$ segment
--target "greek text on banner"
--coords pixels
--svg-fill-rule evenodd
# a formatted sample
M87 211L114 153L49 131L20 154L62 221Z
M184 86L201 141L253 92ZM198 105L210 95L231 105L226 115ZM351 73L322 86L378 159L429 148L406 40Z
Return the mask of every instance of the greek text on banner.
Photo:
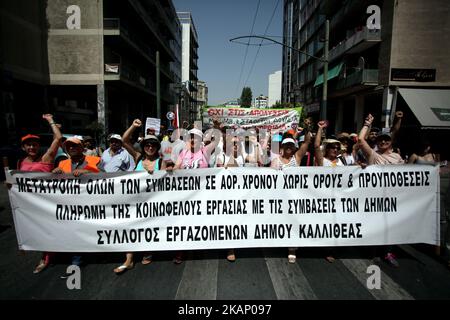
M12 172L9 179L13 184L10 195L19 246L23 250L66 252L144 251L263 247L347 246L418 243L439 244L439 206L438 169L431 166L404 165L400 166L339 167L335 168L313 167L288 168L282 171L268 168L217 168L176 171L170 174L162 170L151 175L146 172L115 174L87 174L78 178L68 175Z

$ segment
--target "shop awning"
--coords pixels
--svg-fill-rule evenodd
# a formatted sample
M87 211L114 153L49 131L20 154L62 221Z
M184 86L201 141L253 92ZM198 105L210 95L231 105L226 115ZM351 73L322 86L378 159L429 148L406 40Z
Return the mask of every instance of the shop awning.
M332 79L338 76L342 68L343 64L344 63L341 63L327 71L329 72L328 73L327 80L328 80ZM323 74L320 74L317 78L314 84L314 87L322 84L324 80Z
M414 114L423 127L434 128L439 128L446 127L450 129L450 89L423 89L401 88L400 87L399 92Z

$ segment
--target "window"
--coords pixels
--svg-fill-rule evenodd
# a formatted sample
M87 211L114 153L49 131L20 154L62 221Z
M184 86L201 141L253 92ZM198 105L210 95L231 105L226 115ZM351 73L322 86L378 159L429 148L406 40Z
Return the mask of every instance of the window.
M307 54L308 53L310 55L314 55L314 42L310 42L308 46Z
M302 86L305 82L305 72L303 68L299 73L299 82Z
M307 81L309 81L313 79L314 78L313 69L313 63L312 63L310 64L309 64L307 68L308 68L308 77Z
M300 65L304 64L306 61L306 55L302 53L299 53L300 57Z

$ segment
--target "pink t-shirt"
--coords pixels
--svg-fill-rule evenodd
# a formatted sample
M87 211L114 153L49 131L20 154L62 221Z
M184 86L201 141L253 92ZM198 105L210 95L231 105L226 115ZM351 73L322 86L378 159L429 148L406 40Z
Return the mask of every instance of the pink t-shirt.
M181 160L181 169L189 169L204 168L208 168L209 158L208 154L207 147L204 147L199 150L193 154L190 150L186 150L186 149L181 152L179 156L179 160Z
M30 162L22 161L21 160L19 170L24 171L43 172L50 172L52 171L54 167L53 163L34 162Z

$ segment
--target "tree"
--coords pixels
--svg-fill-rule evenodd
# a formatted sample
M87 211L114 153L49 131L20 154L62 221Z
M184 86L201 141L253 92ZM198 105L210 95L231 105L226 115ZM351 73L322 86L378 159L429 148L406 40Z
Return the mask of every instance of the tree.
M244 87L242 91L240 100L241 106L241 107L245 107L247 108L251 107L252 101L252 91L250 87Z

